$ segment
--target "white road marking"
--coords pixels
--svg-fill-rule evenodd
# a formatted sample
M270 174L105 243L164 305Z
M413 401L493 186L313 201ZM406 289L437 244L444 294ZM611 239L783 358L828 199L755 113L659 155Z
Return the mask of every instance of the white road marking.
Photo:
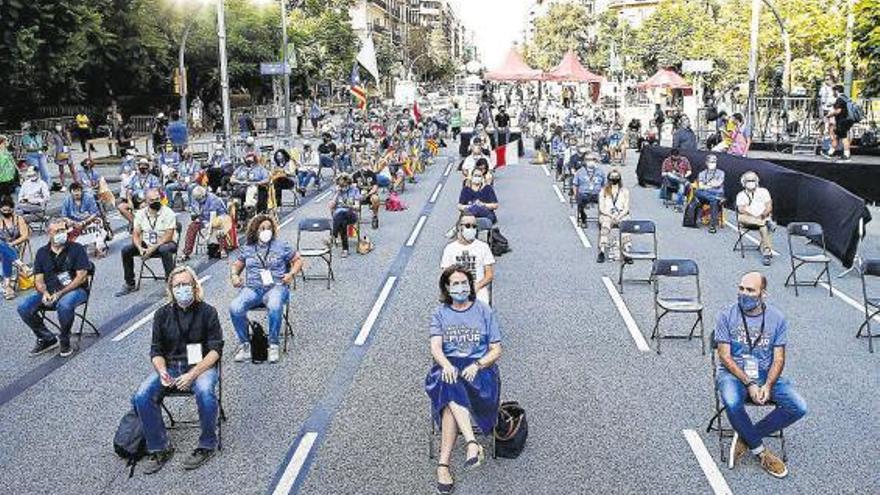
M412 232L406 243L406 247L412 247L415 243L427 219L427 215L422 215L419 219Z
M116 234L114 234L113 240L106 244L111 245L112 245L121 240L126 239L131 236L130 235L130 234L128 231L126 231Z
M562 204L566 202L566 200L564 196L558 186L559 185L553 184L552 188L553 187L554 191Z
M750 234L746 234L744 237L754 244L756 245L760 245L760 241ZM726 220L725 219L725 224L731 228L734 235L738 235L737 226ZM773 256L780 256L780 253L774 249L775 250L771 250Z
M702 439L696 431L689 429L684 429L682 432L698 462L712 489L715 495L732 495L732 491L720 471L717 465L708 451Z
M582 243L586 249L590 249L591 245L583 229L577 223L576 217L570 215L569 218L576 232Z
M863 305L852 298L845 293L836 288L832 287L830 289L835 296L839 298L844 302L856 309L864 316L865 310ZM820 281L818 285L828 290L829 288L828 283ZM880 315L872 317L872 319L880 324Z
M289 494L318 436L318 432L306 432L303 436L283 474L281 478L273 491L273 495L285 495Z
M368 337L390 293L397 278L396 276L389 276L382 289L367 318L361 328L355 340L354 344L357 346L362 346Z
M156 312L163 302L155 309L118 334L112 338L112 342L120 342L126 338L136 330L146 323L152 320ZM203 283L212 277L208 275L203 277L199 278L199 282Z
M437 199L439 194L443 187L443 183L441 181L436 187L429 200L430 203L434 203Z
M449 175L452 169L453 165L452 163L449 163L446 168L443 175L446 177Z
M550 176L550 172L547 166L545 165L541 165L541 169L542 168L545 175L549 177Z
M296 216L292 216L286 220L279 225L279 230L284 228L285 227L289 224L296 219Z
M333 192L333 188L330 188L315 199L315 202L320 202L326 199Z
M628 330L639 351L644 352L649 352L650 348L638 327L628 308L617 290L614 284L609 277L603 275L602 279L619 313L624 320Z

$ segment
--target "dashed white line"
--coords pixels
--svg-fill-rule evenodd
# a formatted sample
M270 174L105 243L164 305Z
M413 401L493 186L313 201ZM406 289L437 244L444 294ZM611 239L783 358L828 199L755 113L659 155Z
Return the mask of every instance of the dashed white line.
M452 169L453 165L452 163L449 163L446 168L443 175L446 177L449 175Z
M278 483L273 491L273 495L285 495L289 494L318 436L318 432L306 432L303 436L284 472Z
M286 220L279 225L279 230L284 228L285 227L289 224L296 219L296 216L292 216Z
M639 351L644 352L649 352L650 348L638 327L628 308L617 290L614 284L608 276L602 276L603 282L613 301L619 313L624 320L628 330Z
M366 341L378 317L380 312L386 301L397 278L396 276L389 276L382 289L367 318L361 328L355 340L354 344L357 346L362 346Z
M561 203L565 203L567 201L566 200L564 196L558 186L559 185L553 184L552 188L553 187L554 191L558 198Z
M147 322L151 321L158 309L158 307L152 311L112 338L112 342L119 342L123 340ZM208 275L200 278L198 282L203 283L212 277Z
M699 435L696 431L689 429L684 429L682 432L698 462L712 489L715 495L732 495L732 491L720 471L717 465L709 453L704 443Z
M575 216L569 216L570 221L572 224L581 242L586 249L590 249L591 245L585 233L581 227L577 223Z
M430 203L434 203L437 199L439 194L443 187L443 183L442 182L438 184L437 185L429 200Z
M415 243L427 219L427 215L422 215L419 219L412 232L406 243L406 247L412 247Z
M826 290L830 289L833 294L849 305L856 309L862 314L864 319L865 309L863 305L852 298L845 293L833 287L829 287L827 283L819 281L818 285L825 288ZM880 324L880 315L872 317L872 319Z
M542 168L545 175L549 177L550 176L550 172L547 166L545 165L541 165L541 169Z
M318 196L315 200L315 202L320 202L327 198L333 191L332 187L325 192Z

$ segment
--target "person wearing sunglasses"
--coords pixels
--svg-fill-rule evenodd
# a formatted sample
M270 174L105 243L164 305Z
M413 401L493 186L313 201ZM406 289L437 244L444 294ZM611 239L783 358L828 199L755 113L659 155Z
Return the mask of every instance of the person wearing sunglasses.
M462 215L457 226L457 237L444 248L440 268L444 270L454 265L459 265L468 269L474 280L478 300L490 305L490 285L494 278L495 257L487 243L477 238L478 227L476 218L472 215Z

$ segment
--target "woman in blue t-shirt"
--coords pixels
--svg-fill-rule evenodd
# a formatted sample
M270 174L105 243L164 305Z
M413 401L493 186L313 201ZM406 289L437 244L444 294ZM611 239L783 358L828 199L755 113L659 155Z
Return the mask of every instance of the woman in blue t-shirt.
M444 270L440 278L441 304L435 311L430 322L430 345L434 364L426 378L425 389L431 400L434 423L440 424L441 442L437 476L437 491L442 494L451 493L454 485L449 469L449 460L459 431L465 439L467 454L466 467L475 468L483 462L485 456L483 448L475 439L471 418L483 433L492 434L498 413L500 388L498 369L495 363L501 357L501 332L494 314L489 306L476 299L473 276L464 266L454 265Z
M497 220L495 213L499 205L493 186L486 184L485 178L481 170L475 169L472 173L467 186L463 187L460 193L458 208L461 213L468 213L478 218L482 217L490 219L494 225Z

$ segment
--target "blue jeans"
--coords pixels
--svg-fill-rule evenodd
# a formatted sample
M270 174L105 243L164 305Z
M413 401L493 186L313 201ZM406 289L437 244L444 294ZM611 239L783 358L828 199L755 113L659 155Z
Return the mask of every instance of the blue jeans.
M669 195L671 191L675 191L676 195L675 201L678 206L683 206L687 182L686 180L668 176L663 176L662 181L661 194L664 199L670 199Z
M60 331L60 340L62 344L69 344L71 328L75 317L74 309L87 301L88 294L84 288L77 288L63 295L55 304ZM42 294L35 291L23 299L18 306L17 310L22 320L33 332L38 339L44 342L55 340L55 334L46 327L44 321L37 313L42 306Z
M8 278L12 276L13 270L13 264L18 258L18 254L16 250L6 242L0 241L0 274L4 278Z
M332 155L322 154L319 157L319 176L322 168L328 168L335 169L336 165L336 161Z
M284 309L289 299L289 286L276 284L269 288L263 287L254 288L250 287L243 288L237 297L231 302L229 310L232 323L241 344L249 342L247 311L263 303L268 309L268 338L270 344L278 345L280 341L280 333Z
M148 452L153 453L162 451L168 448L169 444L160 404L160 397L165 388L161 383L158 373L154 371L149 377L142 382L132 399L132 403L142 423L144 435ZM216 367L207 370L197 377L191 386L197 406L201 431L199 439L199 448L213 450L217 448L217 426L219 410L219 402L215 391L218 380L218 372ZM176 378L183 374L191 368L185 361L176 363L168 363L167 371L172 378Z
M51 179L49 175L47 164L47 159L45 154L41 152L29 152L25 154L25 159L29 166L34 167L39 173L43 181L44 181L51 186Z
M307 188L310 182L314 179L316 186L320 185L319 175L312 171L306 170L298 170L297 173L297 178L299 187L303 189Z
M711 222L711 226L717 227L718 223L718 219L720 212L720 201L724 198L723 194L718 193L705 190L695 190L695 198L702 204L710 204Z
M785 378L780 378L774 385L771 391L771 400L777 405L773 410L757 423L753 424L746 411L745 404L748 393L744 384L737 378L725 370L720 370L717 379L716 385L722 402L725 407L730 424L739 434L751 450L761 446L764 438L791 425L807 414L807 407L805 402ZM763 384L767 378L762 374L758 384Z

